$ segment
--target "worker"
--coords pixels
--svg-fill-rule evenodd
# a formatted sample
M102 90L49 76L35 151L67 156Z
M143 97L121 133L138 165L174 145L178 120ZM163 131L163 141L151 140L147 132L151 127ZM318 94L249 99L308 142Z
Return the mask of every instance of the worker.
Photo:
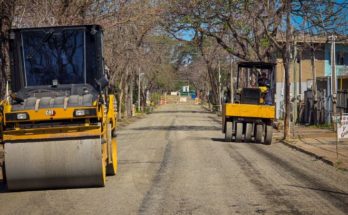
M270 81L267 77L267 74L264 72L262 72L261 75L261 77L259 77L258 82L259 87L266 87L267 89L264 93L264 100L266 105L271 105L273 104L272 95L272 89L270 89L271 85L270 86Z
M260 87L264 86L269 88L270 86L270 82L268 78L267 79L267 74L264 72L262 72L261 75L261 77L259 77L258 82L259 87Z

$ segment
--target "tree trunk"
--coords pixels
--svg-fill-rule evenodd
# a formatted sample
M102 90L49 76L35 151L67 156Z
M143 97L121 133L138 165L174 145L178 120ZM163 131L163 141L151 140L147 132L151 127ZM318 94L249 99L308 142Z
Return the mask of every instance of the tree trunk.
M317 92L316 75L316 67L315 62L316 58L315 55L315 51L313 47L311 49L311 62L312 76L313 80L312 89L314 102L313 103L313 109L312 113L314 113L314 119L313 117L314 123L315 124L319 123L318 122L317 103Z
M14 4L15 6L15 1L3 1L0 5L0 68L1 72L0 73L0 99L2 99L5 93L6 86L6 82L10 79L10 68L9 47L9 37L8 33L11 27L11 21L13 10Z
M209 102L214 106L218 105L219 101L218 82L216 76L216 71L210 66L212 65L207 65L207 67L209 78L210 83L211 87L211 94L209 94L209 97L211 98L208 98Z
M290 103L290 57L291 48L290 46L291 34L291 27L290 18L291 6L291 2L292 1L288 0L285 2L286 6L286 45L285 54L283 51L283 63L285 71L285 84L284 82L285 88L285 107L284 128L284 139L288 139L290 135L290 114L291 110Z
M147 100L146 102L147 95L147 91L146 87L143 87L141 93L141 99L140 97L141 101L141 110L144 111L145 111L145 108L147 104L146 105Z
M129 110L128 115L129 117L132 116L133 112L133 97L134 83L134 79L133 77L130 79L131 81L129 89L130 93L129 91Z
M118 97L119 95L118 102L119 100L118 107L118 115L117 113L118 120L121 120L122 118L122 111L123 97L124 93L123 88L123 77L121 77L121 80L119 86L119 92Z
M128 80L125 81L124 90L124 96L125 100L124 105L125 103L124 108L125 108L124 113L124 117L126 118L128 117L129 107L129 89Z
M118 108L118 112L117 117L118 115L118 120L121 120L122 118L122 106L123 100L122 102L123 98L123 95L124 93L122 88L120 86L119 99Z

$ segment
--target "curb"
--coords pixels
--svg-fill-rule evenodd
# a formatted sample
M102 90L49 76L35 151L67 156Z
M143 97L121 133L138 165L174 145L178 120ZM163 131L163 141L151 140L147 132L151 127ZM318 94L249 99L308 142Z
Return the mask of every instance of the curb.
M141 119L145 118L148 114L145 113L137 116L133 116L126 119L122 119L124 120L122 121L117 120L116 127L117 129L121 129Z
M280 142L287 146L291 148L299 151L306 154L316 158L316 159L320 160L325 163L331 166L335 167L335 163L330 160L329 160L322 156L320 156L312 152L306 150L300 147L296 146L293 144L292 144L285 140L280 140Z
M202 104L200 106L204 109L209 112L213 113L215 112L209 109L209 108Z
M116 119L116 127L117 129L121 129L137 121L146 117L154 112L159 106L155 106L152 110L151 112L142 112L137 114L137 115L125 118L121 120Z

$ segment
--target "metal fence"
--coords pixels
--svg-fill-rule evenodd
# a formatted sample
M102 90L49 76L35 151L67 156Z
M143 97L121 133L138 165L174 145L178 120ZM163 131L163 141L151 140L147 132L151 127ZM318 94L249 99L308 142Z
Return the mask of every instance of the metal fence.
M331 106L332 101L326 90L317 90L317 96L316 101L312 90L307 90L304 94L304 100L300 104L298 108L299 110L298 122L302 124L328 124L332 121L330 119L331 113ZM348 113L348 90L341 90L337 92L337 103L336 107L337 113Z
M337 112L340 113L347 113L348 111L348 90L342 90L337 92Z
M304 100L300 103L299 110L299 123L304 124L328 124L327 120L328 116L330 113L327 107L328 101L329 100L327 95L326 90L321 91L317 91L317 95L315 100L313 92L312 90L308 90L304 92Z

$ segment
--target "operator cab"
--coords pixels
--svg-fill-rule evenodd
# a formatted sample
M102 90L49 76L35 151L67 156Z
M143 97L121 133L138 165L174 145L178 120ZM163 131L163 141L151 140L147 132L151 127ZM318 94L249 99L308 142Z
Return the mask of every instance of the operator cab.
M255 62L239 62L238 64L236 89L235 102L242 104L251 104L272 105L274 104L275 86L275 63Z
M18 110L33 109L39 99L40 107L62 107L66 101L68 106L92 106L93 102L97 99L100 88L97 81L104 77L104 69L102 51L102 28L97 25L86 25L82 26L69 26L19 29L13 29L10 33L10 42L12 75L11 79L12 99L12 106L13 110Z

